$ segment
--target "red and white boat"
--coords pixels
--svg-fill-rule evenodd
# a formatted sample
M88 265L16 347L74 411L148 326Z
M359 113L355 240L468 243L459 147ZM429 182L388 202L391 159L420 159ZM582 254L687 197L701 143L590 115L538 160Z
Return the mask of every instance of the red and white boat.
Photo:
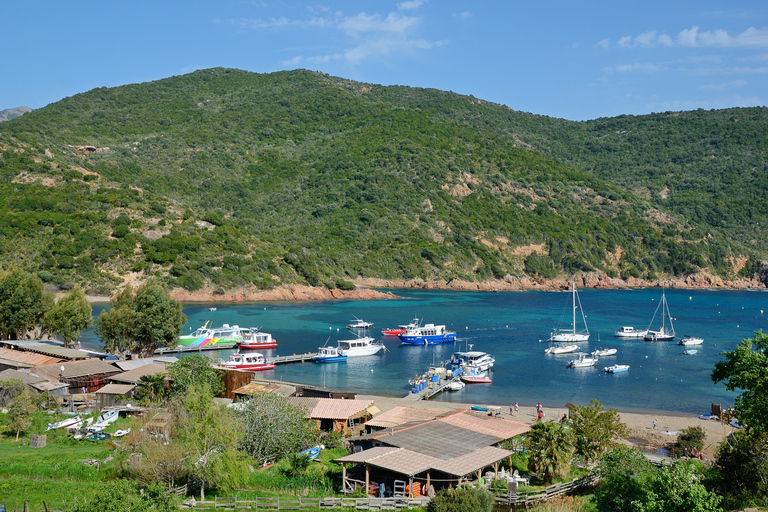
M388 336L397 336L406 332L409 328L413 329L419 327L420 321L418 318L415 318L408 324L399 325L398 328L390 328L382 330L382 334Z
M237 346L239 349L250 350L255 350L271 348L275 348L277 344L270 333L260 332L258 328L241 329L241 340L237 342Z
M486 372L481 372L479 373L471 373L465 374L460 376L461 381L468 383L491 383L492 381L490 377L488 376Z
M255 352L250 353L238 353L230 355L228 360L222 363L221 366L227 369L235 369L247 371L257 371L274 369L275 365L274 362L267 361L261 353Z

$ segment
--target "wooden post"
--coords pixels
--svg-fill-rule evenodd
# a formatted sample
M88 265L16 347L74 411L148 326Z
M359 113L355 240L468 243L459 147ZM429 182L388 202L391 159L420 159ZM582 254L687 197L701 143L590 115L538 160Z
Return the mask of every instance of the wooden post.
M346 493L347 487L346 468L346 464L342 462L342 489L343 493Z
M408 497L411 498L413 497L413 477L411 476L409 476L409 482L408 493Z
M427 472L426 485L426 489L428 489L430 485L431 469L428 469Z
M365 467L365 496L368 496L369 484L369 466L366 462Z

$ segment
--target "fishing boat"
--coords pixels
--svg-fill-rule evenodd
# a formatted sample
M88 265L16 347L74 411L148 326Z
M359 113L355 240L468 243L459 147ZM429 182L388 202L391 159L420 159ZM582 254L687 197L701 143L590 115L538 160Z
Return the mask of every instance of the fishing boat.
M469 367L477 369L479 371L486 371L493 367L495 360L492 356L484 352L471 350L473 345L469 345L469 351L460 352L456 352L452 354L450 362L451 369L455 370L459 368L465 368Z
M355 317L349 324L347 324L346 328L352 331L360 330L364 330L371 329L374 324Z
M704 342L703 338L697 337L692 337L686 334L683 338L678 341L678 345L685 346L693 346L700 345Z
M234 369L248 371L258 371L274 369L275 365L274 363L266 360L262 353L255 352L251 352L247 353L237 353L230 355L228 360L221 363L221 366L227 369Z
M628 371L629 367L631 366L627 365L616 364L608 367L605 367L604 370L607 373L616 373Z
M574 352L579 349L579 345L566 345L564 346L558 343L545 349L545 353L554 355L563 354Z
M373 343L375 338L358 336L357 338L348 340L340 340L337 342L337 346L339 353L348 357L352 357L373 355L385 350L384 344L378 343Z
M610 349L598 349L592 352L593 357L601 357L614 355L617 353L617 349L613 348L608 348Z
M644 337L644 341L673 341L675 337L675 332L665 294L663 291L661 301L657 307L651 322ZM660 329L656 331L650 329L651 328L659 311L661 308L661 314L662 324ZM667 319L669 323L669 327L667 327Z
M491 383L492 381L490 377L488 376L486 372L479 372L475 373L469 373L460 375L460 380L466 383Z
M417 328L420 324L419 318L415 318L408 323L410 324L402 324L395 328L388 328L382 330L382 334L388 336L397 336L404 333L409 329L413 329Z
M313 361L320 363L326 363L346 361L347 360L347 356L339 352L338 347L327 347L319 347L318 353L313 356Z
M79 428L82 426L83 420L80 415L65 419L55 423L49 423L46 431L51 430L62 428Z
M261 332L258 328L245 328L241 330L241 339L237 343L238 349L249 350L259 350L277 347L277 343L270 333Z
M597 357L590 356L584 353L579 353L578 355L579 357L568 362L567 367L573 368L590 367L594 366L598 361Z
M570 329L557 329L553 330L550 337L550 341L557 342L583 342L588 341L590 336L587 325L585 316L581 307L580 301L574 282L572 285L572 323ZM577 309L580 310L583 323L584 323L584 330L577 332L576 323L576 317Z
M402 344L407 345L426 345L452 342L456 340L456 332L452 332L447 330L445 325L437 325L429 323L423 326L415 326L407 329L405 333L399 335Z
M181 347L208 347L233 348L242 338L242 329L237 325L224 324L220 327L209 327L209 320L204 325L191 334L179 336L176 343Z
M635 327L627 326L622 326L622 327L614 331L614 336L624 338L643 338L647 334L647 330L636 329Z

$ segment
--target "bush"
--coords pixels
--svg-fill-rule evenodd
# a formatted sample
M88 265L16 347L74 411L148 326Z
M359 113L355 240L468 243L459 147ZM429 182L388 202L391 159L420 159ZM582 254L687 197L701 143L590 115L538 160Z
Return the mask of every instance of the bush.
M349 281L347 281L341 278L338 278L335 283L337 288L341 290L348 291L355 290L356 288L355 284Z
M672 447L671 454L673 457L678 458L682 456L686 453L690 455L691 449L694 447L700 451L704 443L705 433L701 426L695 426L689 428L683 429L680 433L677 440Z
M476 487L461 487L456 489L450 488L444 489L436 493L434 497L430 501L427 507L427 512L491 512L493 505L493 495L484 489Z

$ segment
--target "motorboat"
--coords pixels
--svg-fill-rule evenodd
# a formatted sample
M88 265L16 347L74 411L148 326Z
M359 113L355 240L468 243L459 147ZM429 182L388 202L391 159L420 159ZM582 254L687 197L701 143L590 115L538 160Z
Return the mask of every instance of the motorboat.
M631 366L627 365L616 364L608 367L605 367L604 370L607 373L616 373L623 372L627 371L630 367Z
M337 342L337 346L339 353L345 356L350 357L364 356L373 355L385 350L385 346L380 343L373 343L375 338L369 337L364 337L358 336L357 338L348 340L340 340Z
M271 348L275 348L277 343L270 333L261 332L258 328L246 328L241 330L241 339L237 343L238 349L247 350L259 350Z
M622 327L614 331L614 336L624 338L643 338L647 333L647 329L643 330L630 326L622 326Z
M704 342L703 338L697 337L692 337L686 334L683 338L678 341L678 345L687 346L693 346L700 345Z
M553 342L568 342L568 343L588 341L590 336L587 325L586 320L574 282L572 285L572 323L570 329L557 329L553 330L549 340ZM584 327L584 331L577 331L576 322L576 315L577 309L580 311Z
M355 317L349 324L347 324L346 328L352 331L360 330L364 330L371 329L374 324Z
M578 353L579 357L568 362L567 365L568 367L573 368L589 367L593 366L598 362L598 358L589 355L584 353Z
M673 341L675 337L675 332L665 294L663 291L661 301L657 307L651 322L644 337L644 341ZM655 331L650 328L652 326L659 309L661 309L661 315L662 323L660 329ZM667 318L670 325L667 328Z
M452 354L450 362L451 367L454 371L459 368L471 367L476 369L479 371L487 371L494 365L495 359L490 355L484 352L471 350L472 345L469 345L470 350L463 352L456 352Z
M405 333L399 335L402 344L409 345L426 345L453 342L456 340L456 332L452 332L447 330L445 325L437 325L429 323L422 326L418 325L407 329Z
M402 324L395 328L388 328L382 330L382 334L388 336L397 336L404 333L409 329L414 329L420 326L420 322L418 318L415 318L408 323L410 324Z
M275 365L274 363L266 360L262 353L255 352L251 352L247 353L238 353L230 355L228 360L223 362L221 366L227 369L234 369L248 371L258 371L274 369Z
M71 428L79 429L83 423L83 418L78 415L70 418L65 419L55 423L49 423L46 431L64 428L70 429Z
M698 351L697 349L686 349L684 352L685 355L693 355L699 352Z
M460 375L460 380L466 383L490 383L492 382L491 378L487 374L487 372L479 372L475 373L469 373Z
M545 348L545 353L554 355L563 354L574 352L580 349L578 345L564 345L556 344L546 349Z
M325 363L347 361L347 356L340 353L338 347L319 347L318 353L313 356L313 361L320 363Z
M447 384L447 388L451 391L458 391L462 390L465 386L464 382L460 380L454 380Z
M608 348L610 349L598 349L592 352L591 354L595 357L601 357L614 355L617 353L617 349L613 348Z
M209 327L209 320L204 325L189 335L182 335L176 340L179 347L209 347L214 346L222 348L231 348L241 341L243 329L236 325L223 324L221 327Z

